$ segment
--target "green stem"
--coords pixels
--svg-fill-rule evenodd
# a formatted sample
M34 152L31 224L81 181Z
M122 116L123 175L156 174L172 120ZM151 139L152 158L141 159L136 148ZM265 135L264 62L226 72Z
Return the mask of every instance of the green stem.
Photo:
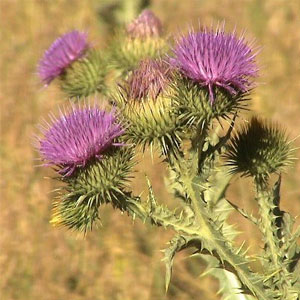
M255 278L248 267L248 261L242 257L232 252L228 244L224 241L224 237L210 225L199 209L195 209L199 226L185 226L176 218L166 218L162 217L161 213L155 211L149 212L140 202L134 201L128 201L128 209L129 213L133 218L137 217L141 218L143 222L148 222L159 226L170 227L176 231L192 236L198 236L202 241L210 242L217 253L217 257L223 261L228 263L235 272L238 277L242 281L244 285L248 287L251 292L261 300L270 300L271 298L267 296L261 283L256 276ZM196 199L194 196L190 184L189 189L191 192L191 198ZM193 204L195 205L195 201L193 199Z
M267 245L269 255L270 255L272 263L276 268L281 269L279 256L280 250L276 244L274 237L275 232L273 232L273 221L275 216L272 213L271 201L269 193L257 187L257 198L261 220L262 221L258 223L261 230L265 237L266 247Z
M174 218L168 218L162 217L162 216L159 212L155 211L149 212L141 203L141 202L134 200L128 200L127 205L127 210L130 216L134 219L136 219L136 217L140 218L144 223L148 223L158 225L156 226L170 227L175 231L179 233L183 233L192 236L198 236L199 232L198 230L193 227L189 227L182 225L178 219L177 219L174 214Z
M208 124L206 123L200 123L198 126L197 131L193 139L192 140L192 150L195 151L196 149L197 153L198 169L198 174L200 171L201 165L202 159L203 161L202 155L203 151L202 151L206 136L207 136L208 126Z
M190 179L185 179L185 183L191 199L193 208L201 231L197 234L202 238L204 238L210 242L216 250L218 254L222 260L227 262L235 272L244 285L257 297L261 300L265 300L272 299L267 295L261 281L255 282L255 275L250 271L248 265L248 261L244 257L240 256L232 251L229 246L225 239L220 232L215 229L210 223L208 219L202 211L200 201L198 201L192 183Z
M277 233L275 221L277 217L274 213L274 207L272 199L272 194L268 190L267 186L263 186L258 182L255 181L257 198L261 220L258 224L262 233L263 233L266 245L266 253L267 253L272 265L272 269L275 269L274 275L275 279L274 281L280 284L279 288L282 289L283 294L286 299L293 299L294 292L292 289L291 283L289 279L289 272L286 265L282 262L282 250L276 242L277 237L275 236Z

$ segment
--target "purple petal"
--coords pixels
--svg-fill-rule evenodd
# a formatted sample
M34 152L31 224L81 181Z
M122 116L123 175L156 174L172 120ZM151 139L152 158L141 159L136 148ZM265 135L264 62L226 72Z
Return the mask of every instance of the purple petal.
M127 84L125 88L130 99L140 100L149 97L153 99L156 99L160 93L164 90L170 81L171 73L170 66L165 62L159 59L153 60L148 59L141 61L137 69L133 71L132 75L129 78L126 83Z
M76 60L82 56L88 48L89 46L87 42L87 34L75 30L65 34L54 41L53 43L45 53L39 64L38 68L38 72L41 80L47 85L55 78L61 74L65 68L69 66L72 62Z
M147 9L146 9L134 20L127 26L127 32L130 37L135 38L157 37L161 35L162 27L160 20L155 16L153 12Z
M60 172L66 176L72 174L76 167L84 166L89 160L95 157L101 158L101 155L111 147L123 146L121 143L115 143L115 139L119 136L123 134L124 130L117 121L114 112L108 112L95 107L73 108L73 110L70 114L62 114L60 118L53 121L53 123L44 134L43 138L39 140L39 149L42 156L45 161L52 165L56 165L63 168Z
M199 32L191 32L187 35L180 38L173 49L174 56L169 60L172 66L178 69L187 77L198 83L202 86L207 86L209 90L210 98L213 103L214 99L214 93L213 91L215 86L223 87L232 94L239 92L245 92L253 87L253 78L257 76L258 72L258 68L255 61L256 54L245 42L244 37L238 38L235 36L235 32L227 35L222 28L215 31L205 29Z

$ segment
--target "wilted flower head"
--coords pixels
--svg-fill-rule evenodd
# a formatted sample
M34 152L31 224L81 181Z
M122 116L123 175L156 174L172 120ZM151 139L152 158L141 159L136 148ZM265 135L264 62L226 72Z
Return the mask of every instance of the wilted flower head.
M89 46L87 42L87 34L75 30L65 34L54 41L53 43L45 53L38 66L38 71L40 78L44 83L48 85L51 81L62 73L64 69L70 65L74 61L81 57L85 52Z
M95 157L101 159L103 153L111 147L124 145L113 141L124 132L120 124L116 122L116 117L113 111L109 112L100 109L96 107L87 107L82 108L78 107L74 107L72 112L68 114L62 114L60 118L55 120L51 126L45 130L44 137L39 140L39 150L43 158L50 165L55 165L61 168L60 173L67 176L71 175L76 167L84 166L89 160Z
M171 73L170 67L167 63L160 59L154 60L148 59L140 62L138 69L134 70L130 77L127 81L126 89L128 98L138 100L146 98L144 97L149 97L152 99L156 99L161 92L163 91L170 81Z
M161 35L162 27L160 20L155 16L153 12L147 9L143 10L141 14L127 26L127 32L130 37L135 38L157 37Z
M240 92L245 92L253 87L252 79L257 76L258 68L255 62L256 54L251 47L246 44L244 37L237 38L235 32L228 34L224 32L224 28L220 27L216 31L205 29L199 32L192 32L178 40L173 50L174 56L170 61L172 65L176 67L187 77L198 83L202 86L208 87L211 101L213 103L215 99L214 90L214 86L222 87L232 94Z

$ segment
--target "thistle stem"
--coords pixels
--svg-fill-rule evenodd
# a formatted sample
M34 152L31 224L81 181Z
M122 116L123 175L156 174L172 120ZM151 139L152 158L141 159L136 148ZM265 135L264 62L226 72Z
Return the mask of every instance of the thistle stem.
M261 217L261 222L258 223L261 231L264 234L266 245L272 261L276 268L280 268L279 258L280 248L276 245L274 237L275 232L272 230L274 220L276 218L272 212L271 200L268 191L264 190L265 189L260 188L258 184L256 184L257 201L258 201L260 217Z
M275 242L278 238L276 237L278 229L276 231L276 226L275 222L277 217L274 212L274 205L272 199L272 195L268 190L267 186L263 185L263 186L255 180L257 199L259 207L259 211L261 218L261 222L258 223L260 229L264 236L265 244L265 251L274 267L273 266L274 274L274 282L281 284L282 285L277 288L282 289L283 295L286 299L293 299L294 292L290 289L292 288L291 283L288 278L289 278L289 272L286 266L282 260L282 251L279 244Z
M153 225L162 226L168 228L170 227L177 232L187 234L187 235L197 237L205 243L210 243L214 249L216 253L211 253L224 263L226 262L242 282L251 292L261 300L271 300L270 296L267 296L262 285L262 281L249 270L247 260L232 251L222 235L222 234L211 226L206 216L201 211L199 207L191 184L190 183L187 187L190 193L194 205L198 223L199 226L193 227L184 226L181 222L177 222L175 218L164 218L159 212L153 211L149 211L143 206L141 202L134 199L127 201L127 212L134 218L139 217L144 223L148 222Z
M208 124L206 123L202 123L198 125L198 126L196 134L192 140L192 150L196 150L197 151L198 163L198 172L199 174L200 170L202 159L202 155L203 151L202 151L206 136L207 136Z
M272 299L267 295L263 286L261 282L257 280L254 275L250 270L248 266L248 261L243 257L234 252L231 248L226 240L222 234L211 225L207 217L201 208L201 204L198 200L193 187L193 184L190 179L186 179L185 182L188 191L191 198L193 208L198 222L201 229L202 230L198 232L198 236L207 240L211 243L216 250L220 258L223 262L227 262L235 272L238 277L242 282L258 299L263 300Z

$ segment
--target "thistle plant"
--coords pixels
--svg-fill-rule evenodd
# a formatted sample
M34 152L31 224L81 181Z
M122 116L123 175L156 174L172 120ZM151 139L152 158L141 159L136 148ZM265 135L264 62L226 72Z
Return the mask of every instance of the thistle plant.
M226 33L224 26L191 30L188 34L166 41L162 36L162 25L153 13L147 10L124 29L122 38L118 33L111 45L119 45L110 55L98 52L96 59L86 42L86 36L76 31L62 36L49 49L40 63L39 72L42 82L49 84L54 78L59 77L62 89L69 92L70 97L93 94L104 83L103 78L113 70L120 71L113 84L105 87L105 95L111 107L101 110L97 104L91 105L87 98L82 105L73 103L71 108L42 128L37 144L44 165L53 167L57 173L55 178L63 183L53 204L52 223L87 233L100 218L101 205L107 204L150 226L162 227L175 233L163 255L166 267L166 290L171 279L173 261L177 253L188 248L207 261L208 273L218 278L223 299L256 299L263 300L280 299L295 300L300 299L300 248L299 244L300 228L293 229L295 219L280 207L281 174L292 163L294 150L284 129L276 123L255 116L246 121L241 117L251 99L251 92L255 87L255 79L258 75L257 54L252 42L248 43L243 35L239 37L236 32ZM147 201L133 192L130 185L134 165L139 163L137 153L148 148L158 152L167 169L169 176L167 188L174 199L178 199L181 206L174 211L157 197L149 179L145 177L148 186ZM259 229L264 247L257 255L249 255L244 245L238 245L235 239L238 233L229 221L229 214L235 210ZM255 217L228 199L227 190L234 176L252 177L259 216ZM94 76L92 81L86 75L89 69ZM92 89L87 88L87 81L92 82ZM261 267L254 270L252 261Z

